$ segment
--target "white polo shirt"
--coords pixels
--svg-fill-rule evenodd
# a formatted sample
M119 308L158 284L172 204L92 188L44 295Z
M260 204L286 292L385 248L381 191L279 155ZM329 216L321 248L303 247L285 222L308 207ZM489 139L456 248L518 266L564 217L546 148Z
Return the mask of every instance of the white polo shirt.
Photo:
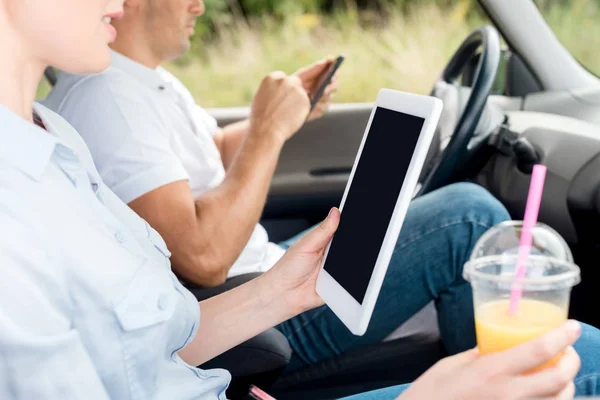
M157 188L176 181L187 180L195 198L222 183L225 177L225 170L213 136L218 128L216 120L195 103L192 95L178 79L162 68L150 69L118 53L112 52L112 65L102 74L81 76L59 73L58 82L44 104L64 117L82 136L91 151L95 163L104 181L124 202L128 203ZM263 227L257 224L245 248L230 270L229 277L246 273L266 271L275 264L285 251L268 240L268 235Z

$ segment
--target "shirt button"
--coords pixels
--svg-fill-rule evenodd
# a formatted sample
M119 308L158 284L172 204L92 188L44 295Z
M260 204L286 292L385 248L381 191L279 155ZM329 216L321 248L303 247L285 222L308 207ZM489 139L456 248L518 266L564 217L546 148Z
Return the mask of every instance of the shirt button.
M124 235L120 232L116 232L115 234L115 238L119 243L123 243L125 240L125 239Z

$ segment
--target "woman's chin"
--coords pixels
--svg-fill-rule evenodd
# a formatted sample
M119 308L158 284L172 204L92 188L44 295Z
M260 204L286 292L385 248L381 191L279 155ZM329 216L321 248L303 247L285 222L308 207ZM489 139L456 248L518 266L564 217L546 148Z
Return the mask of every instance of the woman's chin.
M53 66L62 71L73 74L90 74L101 73L109 67L111 62L111 53L107 46L105 51L99 51L92 53L88 51L86 55L81 54L77 59L65 60Z

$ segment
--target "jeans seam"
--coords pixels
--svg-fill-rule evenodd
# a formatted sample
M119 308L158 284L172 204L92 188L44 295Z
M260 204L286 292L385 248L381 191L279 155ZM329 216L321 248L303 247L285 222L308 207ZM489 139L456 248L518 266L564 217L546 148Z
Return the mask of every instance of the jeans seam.
M406 247L437 231L453 226L464 224L471 224L479 226L487 230L492 227L488 224L484 223L477 220L467 219L450 222L430 229L424 232L418 234L406 240L404 243L398 244L394 251L394 253L405 248Z
M590 373L580 377L579 376L576 380L575 378L574 384L577 385L581 383L585 380L587 380L591 378L596 378L600 377L600 373Z
M291 333L292 334L296 334L300 331L302 330L310 323L315 319L321 315L327 310L326 306L321 306L321 309L313 314L310 318L306 318L306 320L298 327L294 329Z

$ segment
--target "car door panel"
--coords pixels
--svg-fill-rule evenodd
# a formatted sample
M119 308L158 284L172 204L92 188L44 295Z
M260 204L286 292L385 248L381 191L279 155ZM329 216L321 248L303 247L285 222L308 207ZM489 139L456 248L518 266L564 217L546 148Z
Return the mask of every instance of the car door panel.
M570 246L576 262L581 269L582 282L572 290L570 317L600 327L600 318L593 304L597 304L597 283L600 279L600 272L597 267L597 259L600 248L600 235L597 227L600 222L600 172L598 168L600 156L600 126L569 117L537 112L511 112L507 114L510 128L526 137L534 146L541 158L541 163L549 167L539 216L539 220L551 226L563 236ZM519 170L515 157L499 154L491 159L488 165L479 177L479 183L487 187L509 210L515 219L523 219L529 183L531 176Z
M545 191L540 212L540 220L555 228L569 243L577 243L577 234L567 206L567 198L571 183L576 175L587 162L600 152L600 128L595 125L568 117L534 112L507 112L510 129L520 133L534 145L541 158L541 162L548 167L548 175L546 180ZM513 156L498 155L490 163L491 168L484 171L479 181L501 200L515 218L523 218L530 177L518 169L516 160Z
M272 182L262 221L274 241L286 238L319 221L332 206L338 206L342 196L373 106L373 103L333 104L327 114L320 119L306 123L297 134L284 145ZM218 120L220 127L247 117L249 113L249 108L221 108L208 111Z

